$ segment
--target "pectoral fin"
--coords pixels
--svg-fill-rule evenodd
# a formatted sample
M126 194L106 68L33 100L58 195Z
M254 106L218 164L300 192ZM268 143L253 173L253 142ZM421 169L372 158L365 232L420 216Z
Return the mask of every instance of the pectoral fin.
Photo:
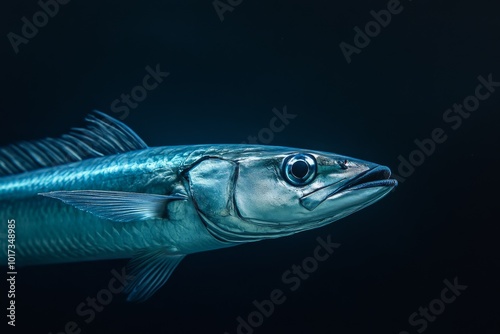
M78 190L74 191L57 191L38 194L40 195L57 199L76 208L90 213L102 218L120 222L130 222L165 217L167 202L174 200L184 200L188 197L180 194L164 195L141 193L113 191L89 190Z
M163 249L152 251L144 251L132 258L128 265L130 274L133 278L131 282L125 288L124 292L128 294L127 301L136 301L141 302L146 300L154 294L158 289L164 285L175 269L185 256L184 254L176 255L170 255L169 252Z

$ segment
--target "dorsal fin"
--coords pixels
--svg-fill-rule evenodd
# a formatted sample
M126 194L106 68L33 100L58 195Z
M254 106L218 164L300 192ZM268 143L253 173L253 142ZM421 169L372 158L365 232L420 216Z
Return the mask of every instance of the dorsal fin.
M73 128L70 133L57 138L48 138L40 140L20 142L0 148L0 176L23 173L28 171L79 161L90 158L116 154L136 150L148 148L142 139L125 124L99 111L94 111L94 114L89 114L85 119L88 125L84 128Z

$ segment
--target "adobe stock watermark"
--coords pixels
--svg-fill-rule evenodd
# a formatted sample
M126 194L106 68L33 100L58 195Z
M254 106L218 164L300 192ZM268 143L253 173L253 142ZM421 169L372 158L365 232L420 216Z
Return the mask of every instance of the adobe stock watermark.
M270 144L274 139L275 134L283 131L287 125L289 125L291 120L295 119L299 115L288 113L286 104L280 112L277 108L273 108L272 111L275 116L270 119L268 127L261 128L256 135L249 135L246 141L241 142L241 144Z
M19 51L19 46L22 44L26 44L38 34L39 30L47 25L50 19L55 17L59 13L60 5L67 5L71 0L39 0L38 4L41 9L33 14L31 21L24 15L21 19L22 25L20 31L21 35L11 32L6 35L16 55Z
M310 277L318 268L320 263L328 260L335 250L341 246L341 244L332 242L329 234L325 240L320 237L317 237L318 244L314 249L311 256L304 258L299 265L294 264L282 274L281 279L282 283L286 285L287 289L281 289L277 288L272 290L269 295L269 299L265 299L261 301L254 300L252 303L254 309L244 319L241 315L236 318L237 325L235 334L252 334L256 328L262 326L266 318L269 318L274 312L277 306L281 305L287 300L286 291L294 292L299 289L302 283ZM227 331L223 334L229 334Z
M171 74L168 72L162 72L160 69L160 64L156 64L155 70L148 65L145 69L147 73L143 78L141 84L132 88L129 94L121 93L120 98L112 101L110 108L113 113L120 114L118 117L121 121L127 118L130 113L130 109L134 109L138 107L140 102L144 101L148 97L148 92L156 89L163 80Z
M366 48L371 43L371 38L375 38L381 33L382 29L387 27L390 23L393 15L399 14L403 11L404 7L401 5L400 0L389 0L386 7L388 9L383 9L377 12L373 10L370 11L370 15L374 18L374 20L367 22L364 27L364 31L359 27L355 25L354 30L355 34L353 40L353 45L342 41L339 45L343 55L349 65L352 61L352 55L361 53L362 49Z
M112 277L108 283L107 287L98 291L95 297L87 297L85 301L77 305L75 310L76 316L77 314L86 325L90 323L96 318L96 312L102 312L105 306L109 305L112 301L115 295L121 293L134 277L126 273L126 267L123 267L120 272L114 269L111 270ZM76 321L68 321L64 326L63 330L57 332L56 334L80 334L82 331L81 325ZM48 333L52 334L52 332Z
M473 94L464 98L462 104L453 104L452 108L445 110L442 116L443 121L455 131L460 128L464 120L469 118L480 106L480 102L488 99L495 91L495 87L500 87L500 82L493 81L492 72L486 78L481 75L476 78L480 82L476 87ZM449 138L444 128L438 127L432 130L428 138L421 139L415 139L414 143L417 148L410 153L407 158L400 155L398 157L399 164L397 170L399 174L394 173L393 176L397 181L402 183L415 172L416 168L420 166L435 152L437 145L445 142Z
M431 323L435 321L439 315L440 315L445 311L446 305L453 303L462 292L466 290L468 286L458 284L458 277L455 277L452 284L447 278L443 282L446 287L442 289L439 297L430 301L427 307L419 307L418 311L411 314L408 319L409 323L417 333L423 333L428 328L429 322ZM411 334L407 331L400 331L400 334Z
M234 12L232 11L244 1L242 0L226 0L226 3L222 0L213 0L212 4L221 22L223 22L225 18L224 17L224 13L229 12Z

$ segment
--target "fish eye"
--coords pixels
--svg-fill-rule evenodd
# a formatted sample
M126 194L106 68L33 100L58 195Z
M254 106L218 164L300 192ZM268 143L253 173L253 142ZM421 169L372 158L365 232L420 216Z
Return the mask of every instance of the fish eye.
M314 178L316 174L317 167L316 162L313 156L308 154L296 154L288 157L284 160L282 170L283 176L286 181L291 184L295 186L302 186L307 184L311 182Z

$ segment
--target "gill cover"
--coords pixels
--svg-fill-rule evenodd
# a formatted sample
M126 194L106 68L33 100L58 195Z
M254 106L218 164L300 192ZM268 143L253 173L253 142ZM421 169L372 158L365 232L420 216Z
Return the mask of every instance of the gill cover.
M231 161L215 158L208 158L198 163L188 172L190 189L193 198L199 210L210 216L229 216L232 209L232 201L234 184L236 177L237 164Z
M248 221L241 217L235 205L234 197L235 187L238 182L239 168L239 163L219 158L208 158L202 160L192 167L187 173L191 195L200 216L204 222L208 231L217 239L224 242L239 243L262 240L262 239L272 237L275 233L266 229L258 224ZM260 194L252 193L249 195L250 200ZM252 192L252 188L248 190Z

